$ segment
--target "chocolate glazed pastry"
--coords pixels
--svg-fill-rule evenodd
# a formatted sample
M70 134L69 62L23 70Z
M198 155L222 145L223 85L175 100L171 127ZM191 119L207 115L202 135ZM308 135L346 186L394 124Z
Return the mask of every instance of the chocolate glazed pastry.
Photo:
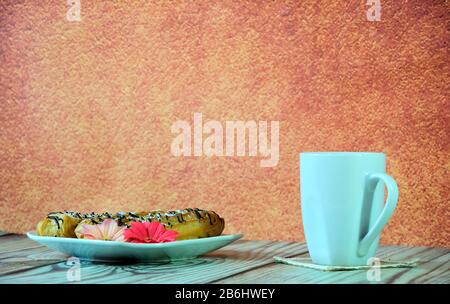
M141 212L120 212L113 214L107 212L100 214L94 214L94 213L80 221L78 225L75 229L75 234L77 238L84 238L83 234L81 233L83 224L92 225L99 224L106 219L112 219L116 221L119 226L125 226L129 227L131 222L140 222L144 221L143 216L153 212L143 211Z
M85 214L71 211L66 211L62 212L51 212L42 220L38 224L36 230L38 235L43 236L63 237L76 238L76 228L80 223L93 224L101 223L105 219L110 218L116 220L120 225L124 225L129 222L134 221L141 221L142 216L149 214L149 211L135 212L137 213L129 212L121 212L114 214L106 213L97 214L93 212Z
M91 213L85 214L76 212L68 211L61 212L52 212L48 214L45 218L38 223L36 230L38 235L43 236L65 237L72 238L76 238L75 230L78 225L83 221L92 220L92 223L97 222L99 218L101 221L106 218L111 217L108 213L99 214Z
M106 219L112 219L118 222L119 226L129 226L133 222L159 222L169 229L178 232L176 240L182 240L217 236L221 234L224 228L224 219L213 211L209 211L196 208L190 208L182 210L168 211L166 212L161 210L136 212L122 212L111 214L106 212L101 214L92 213L88 214L83 214L69 211L49 213L46 218L38 223L37 230L38 235L44 236L67 237L75 237L82 238L81 229L81 224L98 224L102 222Z
M159 222L164 225L166 229L173 230L178 233L176 240L182 240L217 236L221 234L224 228L224 219L214 212L205 210L188 208L183 210L167 211L167 212L159 210L148 212L142 216L144 212L134 213L118 213L108 217L103 216L103 215L82 220L75 230L75 233L78 238L83 238L81 231L81 224L96 224L100 223L106 218L111 218L117 221L120 226L130 226L131 222Z
M85 215L75 212L66 211L62 212L53 212L48 214L47 217L39 222L36 229L38 235L43 236L66 237L72 238L76 237L74 230L77 226L82 220Z
M224 228L224 219L219 216L218 214L213 211L202 210L197 208L193 209L189 208L188 209L149 214L150 215L144 216L145 221L153 222L157 221L165 225L166 229L173 230L178 232L176 239L181 240L200 238L216 236L220 235Z

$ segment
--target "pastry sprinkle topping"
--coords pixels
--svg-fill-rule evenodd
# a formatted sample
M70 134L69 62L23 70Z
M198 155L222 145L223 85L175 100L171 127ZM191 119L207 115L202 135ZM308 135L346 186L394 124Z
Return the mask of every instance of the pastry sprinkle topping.
M189 208L181 210L174 210L170 211L158 210L130 212L123 212L111 213L107 212L99 213L82 213L70 211L56 212L51 212L42 220L37 225L36 230L39 236L44 236L109 240L120 240L125 241L125 237L121 238L117 235L106 237L102 234L104 227L109 227L112 231L119 230L123 232L135 222L147 223L157 223L164 226L163 229L169 229L176 232L176 240L182 240L217 236L221 234L224 228L225 223L223 218L213 211L204 210L196 208ZM152 236L130 238L138 242L149 243L164 242L169 240L162 239ZM159 233L164 233L158 230L156 226L149 226ZM91 235L84 238L84 234ZM108 220L104 225L100 224ZM111 224L112 220L116 224Z

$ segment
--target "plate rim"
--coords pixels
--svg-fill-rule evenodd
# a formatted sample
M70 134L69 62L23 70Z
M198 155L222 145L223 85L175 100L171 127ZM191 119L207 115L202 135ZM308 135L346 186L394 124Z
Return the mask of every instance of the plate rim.
M142 248L163 248L172 247L180 245L184 245L204 243L208 243L212 241L224 241L226 240L235 241L242 238L245 234L227 234L211 237L183 240L176 241L163 243L135 243L114 241L94 240L83 239L75 238L59 237L49 236L41 236L37 235L35 231L28 231L26 234L28 238L34 241L38 242L42 241L48 243L46 242L61 243L74 243L96 245L110 245L123 247Z

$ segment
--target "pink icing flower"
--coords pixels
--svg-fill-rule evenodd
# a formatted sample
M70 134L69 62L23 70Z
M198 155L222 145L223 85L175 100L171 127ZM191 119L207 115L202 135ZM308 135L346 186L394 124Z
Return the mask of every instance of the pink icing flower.
M157 243L170 242L175 241L176 236L178 232L171 230L166 230L164 226L158 222L131 222L131 228L129 228L124 231L124 235L127 242L138 243Z
M102 223L93 225L83 224L82 225L80 232L85 239L97 240L116 241L123 242L125 241L124 234L125 227L120 227L117 222L111 219L105 219Z

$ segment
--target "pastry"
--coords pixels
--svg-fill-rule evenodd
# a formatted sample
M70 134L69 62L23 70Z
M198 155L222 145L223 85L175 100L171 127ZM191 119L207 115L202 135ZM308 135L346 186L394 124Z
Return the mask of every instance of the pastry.
M178 234L176 238L178 240L182 240L216 236L220 235L224 228L224 219L219 216L218 214L213 211L202 210L197 208L193 209L188 207L188 209L164 212L158 212L144 216L145 221L153 222L157 221L165 225L167 229L176 231Z
M65 237L73 238L76 237L74 230L77 226L83 219L84 215L76 212L65 211L63 212L52 212L48 214L45 218L38 223L36 230L38 235L44 236Z
M177 240L182 240L216 236L220 235L224 228L224 219L213 211L209 211L196 208L189 208L183 210L167 211L157 210L151 211L129 212L121 212L113 214L105 212L100 214L92 213L85 214L67 211L49 213L46 218L39 222L37 226L37 234L43 236L48 236L78 238L83 238L82 229L81 228L83 224L93 225L101 223L106 219L113 219L121 226L125 226L129 227L131 222L159 222L164 225L167 229L177 231Z

